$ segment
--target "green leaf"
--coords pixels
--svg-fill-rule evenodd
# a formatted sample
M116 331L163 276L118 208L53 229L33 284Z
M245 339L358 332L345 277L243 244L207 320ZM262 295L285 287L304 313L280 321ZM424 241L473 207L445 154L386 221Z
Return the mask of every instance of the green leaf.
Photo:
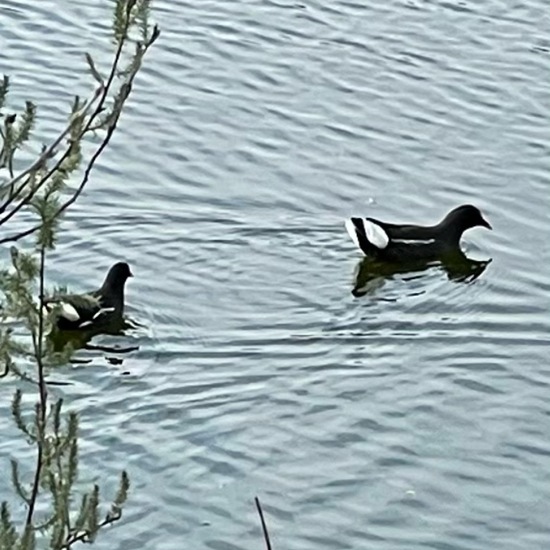
M94 540L96 535L99 528L99 512L98 508L99 504L99 487L96 483L89 495L89 505L88 512L86 520L86 529L88 533L90 540Z
M141 35L143 41L146 42L148 38L149 31L150 9L150 0L142 0L138 2L137 15L136 17L140 27Z
M18 545L16 546L17 550L34 550L36 546L35 536L34 529L32 525L27 525L20 540Z
M126 0L116 0L115 4L113 22L113 31L116 42L120 42L125 36L126 20Z
M12 483L17 492L21 499L25 501L28 505L30 502L30 496L28 492L22 485L20 480L18 464L16 460L11 459L11 467Z
M98 71L93 60L92 56L88 53L86 52L85 54L86 60L88 64L93 77L98 83L102 85L104 84L104 80L103 78Z
M2 502L0 508L0 548L3 550L11 550L15 545L17 541L17 535L15 527L11 519L11 516L7 502Z
M121 476L119 488L116 496L114 502L117 506L121 507L126 502L130 485L129 479L128 475L126 471L122 471Z
M36 113L36 106L30 101L26 102L25 110L15 132L14 144L14 148L18 148L29 139L31 131L34 125Z
M74 522L72 530L77 533L82 531L86 522L88 517L90 504L90 500L88 494L83 494L81 500L81 502L78 514Z
M5 102L9 89L9 84L10 84L8 75L3 75L3 79L0 83L0 109L4 107Z
M14 394L12 401L11 411L17 427L28 437L33 441L36 441L36 435L30 431L23 417L21 410L22 393L20 389L17 389Z

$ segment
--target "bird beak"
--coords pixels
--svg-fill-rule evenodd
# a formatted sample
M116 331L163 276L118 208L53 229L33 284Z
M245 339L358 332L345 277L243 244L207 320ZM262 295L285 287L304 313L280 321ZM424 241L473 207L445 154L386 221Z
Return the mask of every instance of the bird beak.
M134 277L133 273L130 271L129 272L128 277Z
M481 218L481 222L480 225L487 228L487 229L492 230L492 227L488 221L487 221L483 218Z

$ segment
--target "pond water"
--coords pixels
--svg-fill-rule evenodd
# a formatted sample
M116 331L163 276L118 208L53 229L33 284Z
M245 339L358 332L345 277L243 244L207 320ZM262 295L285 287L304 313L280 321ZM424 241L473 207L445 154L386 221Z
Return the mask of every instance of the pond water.
M81 413L81 479L114 491L121 468L129 471L133 489L122 522L99 537L96 548L157 550L177 548L234 549L264 547L253 497L263 502L274 549L547 549L550 545L550 339L550 207L550 135L549 22L546 2L461 1L307 2L260 0L195 2L158 0L152 14L163 33L146 60L121 125L86 190L65 221L59 245L49 264L48 281L82 291L98 285L112 262L127 259L136 277L127 284L128 315L144 325L109 343L140 348L113 365L101 351L80 352L90 362L63 368L51 374L52 391ZM60 127L72 95L92 90L82 53L89 50L103 66L108 61L110 8L103 0L4 0L0 8L0 71L12 75L12 105L31 99L39 105L38 138L46 141ZM360 298L352 294L360 258L341 223L347 215L372 215L389 221L431 223L462 202L477 204L495 230L472 229L462 243L467 257L492 261L477 279L454 280L440 267L381 278ZM6 473L13 455L30 467L33 454L10 421L9 406L15 384L4 380L0 386L0 469ZM0 498L12 495L9 476L0 476Z

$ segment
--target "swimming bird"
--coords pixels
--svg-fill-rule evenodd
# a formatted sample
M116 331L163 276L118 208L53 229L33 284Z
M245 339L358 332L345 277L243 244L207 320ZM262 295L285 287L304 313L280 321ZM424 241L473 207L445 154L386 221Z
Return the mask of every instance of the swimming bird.
M118 262L111 267L101 287L94 291L84 294L59 294L44 300L44 306L47 313L56 316L55 323L60 330L92 330L118 319L122 319L124 308L124 289L127 279L133 276L128 264L124 262Z
M361 218L353 217L345 221L345 227L355 245L366 255L381 261L394 262L437 259L443 255L458 250L461 237L467 229L478 226L492 229L491 225L483 217L478 208L472 205L462 205L449 212L442 221L435 225L425 226L406 224L393 224L380 221L374 218Z

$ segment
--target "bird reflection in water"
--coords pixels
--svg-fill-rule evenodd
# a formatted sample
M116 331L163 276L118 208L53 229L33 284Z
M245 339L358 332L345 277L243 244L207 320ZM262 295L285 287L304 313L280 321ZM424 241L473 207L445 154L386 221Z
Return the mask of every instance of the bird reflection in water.
M110 323L109 326L85 331L81 330L59 330L54 328L48 336L48 342L53 352L61 353L70 349L72 353L81 350L106 353L105 357L108 362L112 364L122 364L123 360L119 355L127 354L139 349L139 346L125 346L101 344L93 344L92 340L99 335L112 336L118 337L127 335L128 331L143 326L133 321L122 318ZM91 362L91 359L83 359L76 357L72 357L70 362L74 364L86 364Z
M354 280L354 286L352 292L353 296L360 297L373 294L384 285L387 280L391 280L397 275L416 274L429 269L438 267L447 274L448 279L454 282L471 283L480 277L492 260L476 260L469 258L459 249L436 259L420 260L404 263L385 262L366 257L359 262Z

